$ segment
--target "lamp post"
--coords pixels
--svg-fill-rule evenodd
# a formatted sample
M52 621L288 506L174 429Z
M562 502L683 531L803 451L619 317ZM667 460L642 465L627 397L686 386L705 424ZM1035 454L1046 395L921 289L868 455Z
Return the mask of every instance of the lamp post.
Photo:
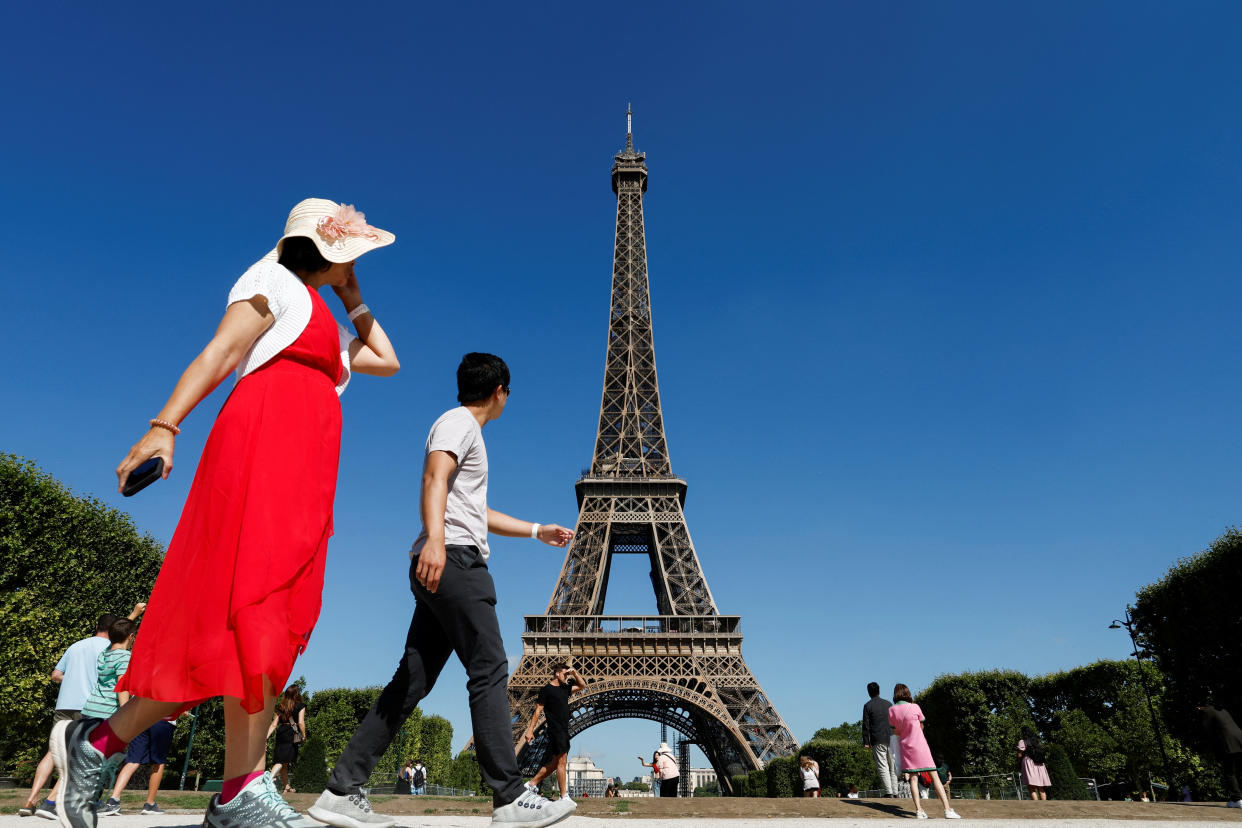
M1142 664L1139 646L1135 637L1134 624L1131 612L1131 607L1127 604L1125 612L1125 620L1116 619L1109 625L1109 629L1125 629L1130 637L1133 649L1131 655L1138 661L1140 682L1145 696L1162 761L1163 767L1168 784L1166 799L1171 799L1173 794L1173 781L1170 764L1165 749L1162 733L1156 713Z
M192 721L187 748L179 785L179 790L185 791L185 784L189 766L191 753L193 748L194 738L197 721L197 706L190 714Z

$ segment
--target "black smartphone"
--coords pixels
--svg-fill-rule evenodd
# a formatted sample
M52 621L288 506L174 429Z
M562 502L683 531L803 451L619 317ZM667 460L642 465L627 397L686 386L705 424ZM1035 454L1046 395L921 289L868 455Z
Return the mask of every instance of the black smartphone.
M140 465L131 472L122 491L123 497L130 497L148 486L152 483L161 478L165 466L162 457L157 456L149 459Z

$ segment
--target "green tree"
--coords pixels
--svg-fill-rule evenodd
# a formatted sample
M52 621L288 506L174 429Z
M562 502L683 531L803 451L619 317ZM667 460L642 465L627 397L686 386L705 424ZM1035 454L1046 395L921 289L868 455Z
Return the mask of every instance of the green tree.
M453 729L451 723L439 715L423 716L421 723L421 742L419 755L427 769L429 782L440 784L448 777L452 761L451 748Z
M0 628L4 633L4 658L0 659L0 722L0 768L10 768L25 754L42 754L50 728L56 688L50 680L51 671L65 649L76 641L94 634L96 618L107 612L126 615L135 603L147 599L163 558L163 548L151 535L139 533L130 517L91 497L76 496L32 462L11 454L0 453Z
M1204 551L1179 561L1158 581L1139 590L1132 614L1141 650L1153 657L1166 683L1162 697L1169 731L1182 742L1193 744L1210 753L1199 729L1196 707L1213 695L1220 706L1236 712L1242 711L1242 665L1238 658L1238 642L1242 640L1242 613L1238 609L1238 584L1242 582L1242 532L1231 527Z
M463 750L451 763L447 782L443 783L451 787L473 791L482 796L492 796L492 789L483 783L476 754L473 750Z
M821 728L813 734L811 741L833 741L856 742L861 744L862 740L862 720L852 723L844 722L833 728Z
M651 787L646 783L638 781L633 781L622 784L622 789L646 792L650 791Z
M920 692L916 700L926 716L925 733L934 756L941 757L962 775L982 775L1006 772L1014 769L1017 761L1016 746L1023 726L1034 725L1029 696L1030 678L1019 672L994 670L940 676L926 689Z

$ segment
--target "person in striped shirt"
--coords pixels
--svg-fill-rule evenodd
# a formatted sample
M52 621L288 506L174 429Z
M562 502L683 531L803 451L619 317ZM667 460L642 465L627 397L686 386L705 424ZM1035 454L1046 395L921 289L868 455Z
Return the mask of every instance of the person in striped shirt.
M118 680L128 667L134 635L137 626L135 621L125 618L113 622L108 631L111 646L100 654L97 661L98 676L96 686L82 708L82 718L107 719L127 701L129 694L123 691L119 694L114 690Z

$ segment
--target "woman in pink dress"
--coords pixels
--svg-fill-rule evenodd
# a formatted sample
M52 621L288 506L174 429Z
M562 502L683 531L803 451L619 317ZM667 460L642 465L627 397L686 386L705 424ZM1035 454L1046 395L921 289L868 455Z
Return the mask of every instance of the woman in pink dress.
M889 720L899 739L902 769L909 779L911 793L918 819L928 819L927 815L921 808L916 777L919 772L930 771L931 779L945 812L945 819L960 819L959 815L953 810L939 777L933 757L923 732L924 716L919 706L913 702L909 687L899 683L894 688L892 706L889 710Z
M1051 784L1049 774L1045 764L1045 750L1038 738L1029 727L1023 727L1022 736L1017 747L1021 762L1021 780L1027 787L1033 800L1047 800L1047 793Z

